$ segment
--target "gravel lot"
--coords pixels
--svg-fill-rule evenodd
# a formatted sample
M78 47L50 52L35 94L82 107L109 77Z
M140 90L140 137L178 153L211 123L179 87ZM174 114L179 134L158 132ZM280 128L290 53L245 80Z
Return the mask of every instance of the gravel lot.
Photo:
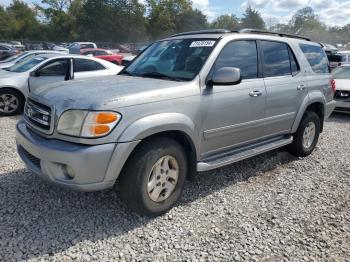
M14 129L17 118L0 118L0 260L5 261L17 260L88 261L92 260L109 261L288 261L350 261L350 115L337 115L328 120L316 151L307 158L295 158L282 150L272 152L211 172L198 175L194 181L187 183L181 202L166 215L153 219L138 216L127 210L114 191L108 191L93 193L80 193L67 191L47 184L25 169L15 150Z

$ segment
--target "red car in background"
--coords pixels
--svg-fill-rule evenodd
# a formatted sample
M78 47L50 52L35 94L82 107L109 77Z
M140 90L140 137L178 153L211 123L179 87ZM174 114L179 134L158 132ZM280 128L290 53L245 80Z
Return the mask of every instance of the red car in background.
M85 49L81 49L80 52L83 55L87 55L92 56L111 62L115 64L120 65L122 64L123 56L123 55L116 53L111 52L113 51L97 48L89 48Z

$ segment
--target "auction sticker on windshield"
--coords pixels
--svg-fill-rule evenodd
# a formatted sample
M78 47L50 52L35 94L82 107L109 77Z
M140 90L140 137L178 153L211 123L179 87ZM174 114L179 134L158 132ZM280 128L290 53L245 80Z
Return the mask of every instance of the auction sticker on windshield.
M206 40L204 41L195 41L191 43L190 47L210 47L214 46L215 42L215 41L210 40Z

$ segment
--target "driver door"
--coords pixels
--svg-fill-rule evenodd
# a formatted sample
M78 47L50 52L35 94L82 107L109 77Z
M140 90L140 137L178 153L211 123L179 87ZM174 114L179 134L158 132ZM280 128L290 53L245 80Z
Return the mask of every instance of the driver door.
M234 85L214 85L204 91L202 99L203 103L203 124L201 151L201 156L205 157L253 143L261 139L263 131L265 113L266 93L264 81L260 74L256 41L252 40L239 40L228 43L223 49L214 65L214 70L226 67L235 67L240 69L242 79L241 83Z
M31 73L28 82L29 86L29 90L32 91L41 86L61 81L70 80L71 78L70 67L71 69L71 60L67 58L63 58L61 59L57 59L49 61L38 69L32 72Z

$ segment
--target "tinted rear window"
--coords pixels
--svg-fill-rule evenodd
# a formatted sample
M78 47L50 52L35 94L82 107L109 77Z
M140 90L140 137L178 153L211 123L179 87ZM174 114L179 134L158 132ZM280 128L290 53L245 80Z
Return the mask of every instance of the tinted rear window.
M291 66L289 58L289 51L287 45L284 43L265 41L261 41L261 45L263 53L263 59L264 77L269 77L289 75L291 74Z
M300 47L311 67L314 72L322 74L323 73L328 73L330 72L329 67L329 65L327 57L323 49L319 46L310 45L306 44L299 44Z
M74 72L84 72L100 70L105 69L102 65L98 63L93 60L83 59L74 59Z

